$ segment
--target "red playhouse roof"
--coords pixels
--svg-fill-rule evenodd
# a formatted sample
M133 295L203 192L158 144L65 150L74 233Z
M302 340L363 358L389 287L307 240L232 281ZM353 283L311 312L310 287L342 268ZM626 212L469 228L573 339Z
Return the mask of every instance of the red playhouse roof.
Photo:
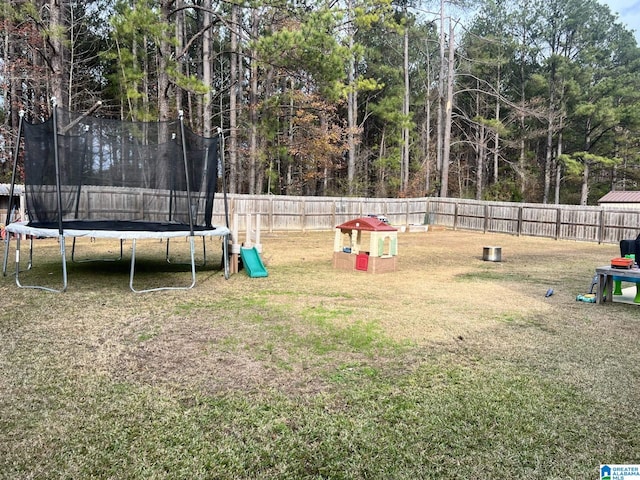
M337 228L343 230L351 230L374 231L397 231L397 229L381 221L376 218L370 217L362 217L364 218L359 218L348 221L336 227Z

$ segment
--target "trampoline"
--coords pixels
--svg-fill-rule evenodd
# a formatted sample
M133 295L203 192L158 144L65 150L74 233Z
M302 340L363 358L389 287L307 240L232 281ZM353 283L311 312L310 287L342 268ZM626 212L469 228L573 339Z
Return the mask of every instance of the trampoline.
M98 118L59 109L54 103L51 118L39 124L24 121L24 112L20 112L18 139L23 138L24 178L27 221L17 221L11 207L7 213L3 273L6 277L11 238L15 235L15 282L18 287L63 292L68 287L66 240L73 239L71 261L78 238L104 238L120 240L120 258L103 260L121 260L123 256L123 241L131 241L129 288L136 293L193 288L196 283L195 238L202 238L204 263L206 263L206 238L220 237L222 245L222 267L225 278L229 277L228 243L229 239L228 212L224 175L221 174L224 206L224 225L212 224L214 201L219 173L224 171L222 134L212 138L201 137L184 126L182 112L177 121L159 122L128 122ZM178 238L189 239L191 282L183 286L167 286L139 289L134 287L137 241L143 239L158 239L166 242L166 258L169 263L169 241ZM22 236L31 237L27 270L32 268L34 238L57 238L60 246L62 286L56 289L46 285L26 285L21 282L20 248ZM17 148L14 157L10 199L16 182L19 153Z

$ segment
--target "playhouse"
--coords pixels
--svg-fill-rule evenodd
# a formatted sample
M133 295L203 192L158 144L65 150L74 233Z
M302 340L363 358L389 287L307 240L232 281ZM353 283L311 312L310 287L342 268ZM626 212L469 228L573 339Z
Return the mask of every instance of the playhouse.
M336 227L333 258L333 267L338 269L363 271L373 273L391 272L396 270L397 250L397 229L374 217L366 217L350 220ZM369 239L367 251L363 247L363 241Z

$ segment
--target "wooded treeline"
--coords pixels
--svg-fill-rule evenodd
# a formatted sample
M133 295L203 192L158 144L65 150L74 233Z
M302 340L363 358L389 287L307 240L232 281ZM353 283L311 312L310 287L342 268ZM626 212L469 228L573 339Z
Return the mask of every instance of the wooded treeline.
M149 121L171 119L182 109L189 127L208 137L222 128L226 139L226 163L230 193L255 193L389 197L433 195L498 200L579 204L593 203L609 189L640 189L640 51L633 35L608 8L592 0L480 0L474 4L396 0L344 0L340 1L258 0L242 3L207 0L35 0L10 0L0 6L2 50L0 61L0 177L9 178L20 109L30 121L47 118L53 96L61 107L108 117Z

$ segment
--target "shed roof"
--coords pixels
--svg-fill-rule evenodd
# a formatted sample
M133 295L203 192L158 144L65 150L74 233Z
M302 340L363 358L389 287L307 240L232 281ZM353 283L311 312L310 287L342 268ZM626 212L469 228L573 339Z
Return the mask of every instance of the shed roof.
M8 196L10 192L11 184L7 183L0 183L0 196ZM20 184L15 184L14 187L14 196L20 195L24 193L24 185Z
M610 191L598 200L598 204L607 203L640 203L640 191Z
M376 218L370 217L364 217L350 220L336 227L337 228L343 230L351 230L374 231L397 231L397 229L381 221Z

